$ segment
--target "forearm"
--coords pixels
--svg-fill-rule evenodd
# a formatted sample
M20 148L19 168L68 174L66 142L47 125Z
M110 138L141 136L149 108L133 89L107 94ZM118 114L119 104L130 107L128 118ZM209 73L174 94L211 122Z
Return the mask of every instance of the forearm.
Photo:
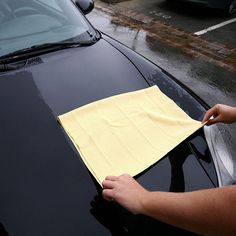
M221 188L184 193L153 192L149 192L143 200L141 213L148 215L166 223L197 233L203 235L236 235L236 226L235 222L236 216L236 187L224 187L226 188Z

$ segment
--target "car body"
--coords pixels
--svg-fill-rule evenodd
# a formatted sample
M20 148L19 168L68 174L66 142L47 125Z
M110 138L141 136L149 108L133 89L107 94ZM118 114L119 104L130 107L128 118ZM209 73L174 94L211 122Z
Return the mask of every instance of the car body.
M141 215L133 215L114 202L106 202L101 195L102 189L87 169L65 132L57 121L58 116L73 109L103 98L156 85L194 119L201 120L209 106L190 90L161 68L114 39L96 30L87 20L83 14L92 10L91 0L80 1L60 0L4 0L5 7L9 12L3 11L0 23L0 128L0 184L1 188L0 201L0 235L36 236L85 235L153 235L163 231L167 234L175 235L190 233ZM216 126L207 130L201 129L181 143L160 161L135 177L142 185L151 190L174 191L189 191L217 187L225 183L217 164L217 150L212 143L221 136L220 143L225 142ZM226 145L223 150L229 151Z
M180 0L183 2L187 2L194 3L209 7L223 10L227 15L233 15L236 11L236 0ZM167 0L170 2L176 0Z

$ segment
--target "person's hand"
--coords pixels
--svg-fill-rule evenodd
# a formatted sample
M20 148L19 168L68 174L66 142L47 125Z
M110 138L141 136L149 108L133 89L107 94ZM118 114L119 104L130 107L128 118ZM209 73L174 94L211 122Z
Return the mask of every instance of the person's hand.
M103 182L102 181L103 191L102 193L105 200L111 201L113 200L117 202L124 207L130 211L135 214L141 213L142 211L142 202L145 198L145 197L148 193L149 192L145 189L135 180L129 175L128 174L124 174L120 176L107 176Z
M210 125L221 122L224 123L232 123L236 121L236 108L234 107L229 106L221 104L218 104L208 110L204 116L202 123L208 122L207 123L207 125Z

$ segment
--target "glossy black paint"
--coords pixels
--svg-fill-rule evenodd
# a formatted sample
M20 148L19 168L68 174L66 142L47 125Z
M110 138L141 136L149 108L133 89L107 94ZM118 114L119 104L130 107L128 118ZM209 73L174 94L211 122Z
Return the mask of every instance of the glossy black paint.
M1 109L0 124L0 184L1 188L0 201L0 220L9 235L32 236L73 235L156 235L163 230L167 235L192 234L143 216L134 216L116 204L104 201L101 196L101 188L90 174L70 141L57 121L57 116L80 106L112 95L140 89L157 84L163 92L171 98L190 115L194 118L200 120L205 112L206 106L198 97L185 90L164 71L139 55L110 38L104 35L96 44L88 47L68 49L43 55L33 59L22 69L0 74L0 105ZM211 188L217 186L217 181L213 164L202 130L199 130L173 150L160 161L136 177L141 184L151 190L176 191L190 191L198 189Z

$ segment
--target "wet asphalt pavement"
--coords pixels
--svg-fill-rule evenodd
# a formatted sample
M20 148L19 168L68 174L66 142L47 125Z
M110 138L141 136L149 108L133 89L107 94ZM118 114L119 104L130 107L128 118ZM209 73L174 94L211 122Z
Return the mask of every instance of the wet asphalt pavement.
M171 35L175 31L175 27L170 26L165 22L164 24L155 17L155 19L150 16L150 9L145 10L145 2L149 8L150 1L143 1L139 8L138 4L139 0L124 1L117 4L103 2L99 0L95 0L95 8L87 17L97 29L113 37L144 56L170 73L179 80L186 85L207 103L211 106L220 103L236 106L236 49L226 46L221 43L208 42L202 37L195 38L189 33L184 31L182 38L163 40L162 36L162 28L156 27L159 23L163 24L165 33ZM226 126L236 144L236 124ZM173 34L178 36L183 33L181 28L180 31L177 31ZM195 45L201 45L201 48L195 46L192 48L188 47L196 41ZM203 48L202 54L197 53ZM152 8L153 13L156 8ZM233 38L236 42L236 37ZM120 12L124 10L123 14ZM163 35L166 39L167 36ZM181 44L178 43L182 40Z

